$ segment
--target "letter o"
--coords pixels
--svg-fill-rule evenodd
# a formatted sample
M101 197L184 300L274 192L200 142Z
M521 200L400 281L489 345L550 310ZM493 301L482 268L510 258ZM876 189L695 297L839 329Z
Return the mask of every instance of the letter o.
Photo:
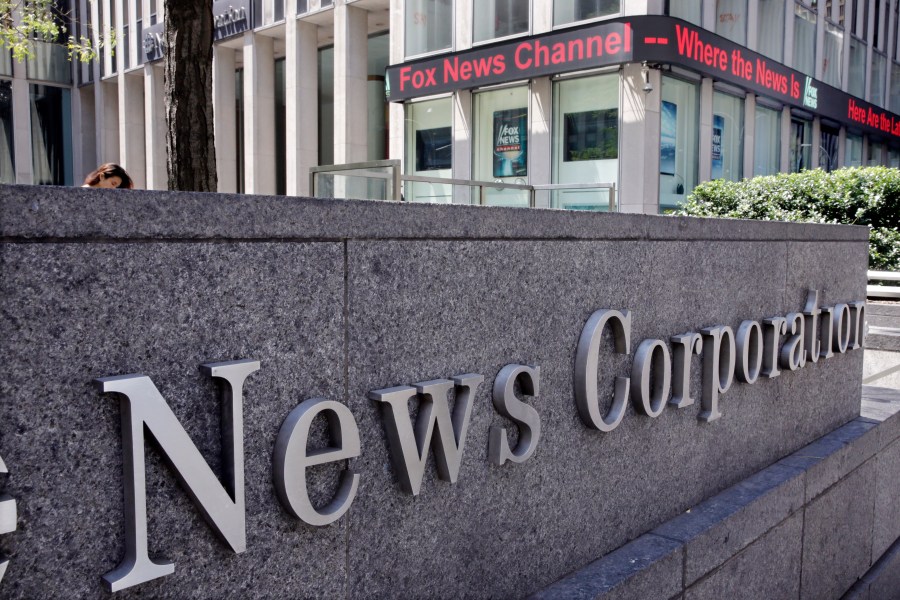
M845 353L850 343L851 332L850 315L850 310L848 304L838 304L834 307L833 318L833 328L834 334L833 351L840 353Z
M652 418L658 417L664 410L671 386L671 360L668 348L665 343L657 339L648 339L641 342L635 354L635 358L632 366L631 385L631 396L633 404L638 412ZM658 373L651 391L651 369Z
M760 374L763 361L763 334L761 326L757 321L748 320L741 323L736 336L736 344L738 357L736 375L738 381L751 384L756 382Z

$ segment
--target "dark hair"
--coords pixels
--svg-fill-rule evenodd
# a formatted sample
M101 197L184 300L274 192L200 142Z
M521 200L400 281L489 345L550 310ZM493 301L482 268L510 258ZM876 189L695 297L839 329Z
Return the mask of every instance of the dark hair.
M107 179L111 177L119 177L121 182L118 188L123 189L133 189L133 181L124 169L117 164L111 163L106 163L101 165L94 171L87 175L84 181L84 185L93 187L99 184L102 179Z

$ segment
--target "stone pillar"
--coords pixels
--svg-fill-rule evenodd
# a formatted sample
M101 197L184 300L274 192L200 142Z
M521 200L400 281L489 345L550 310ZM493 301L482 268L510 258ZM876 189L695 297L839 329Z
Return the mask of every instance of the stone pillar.
M659 151L660 129L661 75L659 69L650 69L649 76L653 91L645 92L641 63L631 63L624 66L622 78L622 109L620 139L619 171L617 195L618 211L623 212L657 214L659 209Z
M120 108L118 116L118 125L120 145L120 164L130 175L136 188L146 188L145 160L144 83L140 73L135 75L125 74L124 70L120 70L118 77L118 103Z
M368 159L367 128L368 109L367 104L367 47L368 43L367 30L367 11L354 6L341 3L334 7L334 76L335 80L334 99L334 160L336 164L363 162Z
M472 151L473 111L472 92L468 90L460 90L452 96L452 129L454 137L452 147L452 178L468 180L472 179ZM452 203L470 204L477 200L477 192L473 188L462 186L454 186L452 196Z
M405 61L404 0L391 0L390 16L389 17L391 42L389 59L391 64L395 64ZM389 149L388 157L393 160L405 161L405 114L404 105L400 103L391 103L389 107L389 141L388 139ZM402 164L402 174L412 170L408 165Z
M309 169L318 165L318 56L317 41L318 27L314 24L296 20L291 15L296 9L295 5L290 7L286 22L285 92L286 96L286 155L287 195L310 196Z
M812 124L811 153L810 169L815 169L820 167L821 139L821 121L819 117L814 117Z
M160 190L166 190L168 186L166 160L167 156L164 93L164 71L161 65L145 64L143 68L144 78L144 121L145 131L144 135L146 164L146 183L147 189Z
M712 154L713 116L713 99L714 95L713 80L709 78L703 78L700 90L700 109L698 167L698 178L700 182L711 180Z
M31 104L29 83L25 78L25 64L13 61L14 77L11 83L13 119L13 130L16 183L23 184L34 184L33 175L32 141L31 120Z
M528 139L529 152L528 161L528 180L531 185L551 184L552 144L550 132L552 119L552 83L549 77L542 77L532 80L531 87L529 114ZM535 207L550 208L550 194L546 190L535 194Z
M245 192L252 194L274 194L276 190L275 171L274 101L274 39L263 35L251 33L244 34L244 86Z
M216 43L213 47L214 54L213 65L213 98L217 180L217 190L222 193L233 193L237 191L237 147L235 50Z
M782 172L790 172L792 168L790 161L791 114L791 108L786 106L782 108L781 121L780 152L780 165L779 170Z

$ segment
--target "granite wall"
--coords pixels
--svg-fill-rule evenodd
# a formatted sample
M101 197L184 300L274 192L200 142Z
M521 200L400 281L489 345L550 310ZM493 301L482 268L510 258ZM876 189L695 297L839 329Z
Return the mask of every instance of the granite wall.
M519 597L536 592L858 417L863 352L851 351L752 384L736 383L720 397L720 420L700 422L702 356L692 360L691 386L698 403L648 418L629 405L620 426L607 434L585 426L576 408L573 383L578 340L591 314L602 308L632 311L630 355L613 354L608 331L600 348L599 390L610 396L615 377L630 376L633 356L642 339L668 339L675 334L801 312L812 288L823 306L865 299L867 229L859 227L288 198L16 186L0 186L0 453L9 472L1 489L16 503L16 531L0 536L0 553L10 559L0 590L4 597L109 597L100 577L120 564L126 549L120 397L97 392L95 378L140 373L150 377L214 472L223 472L217 386L197 368L201 363L242 359L261 361L243 389L247 551L236 555L213 533L148 435L146 472L149 555L175 562L174 574L115 593L121 598L440 597ZM440 480L430 456L419 495L401 490L381 411L370 391L466 374L480 374L456 483ZM308 526L285 511L273 487L273 452L281 423L298 404L316 396L346 404L360 429L360 457L314 470L309 493L318 504L328 502L345 465L360 475L357 494L346 516L325 527ZM541 367L537 396L521 397L540 415L541 435L531 459L498 467L487 460L489 430L503 426L514 446L519 429L493 408L491 390L499 371L510 363ZM311 448L326 444L325 427L319 422Z

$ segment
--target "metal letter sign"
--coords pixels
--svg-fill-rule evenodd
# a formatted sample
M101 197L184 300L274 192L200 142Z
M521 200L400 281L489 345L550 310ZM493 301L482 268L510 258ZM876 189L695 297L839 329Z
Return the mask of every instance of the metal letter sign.
M209 376L224 380L222 404L222 449L225 481L231 489L227 491L220 483L149 377L142 375L130 375L102 378L94 380L102 393L118 393L122 395L120 403L124 459L123 464L125 495L126 539L126 555L117 568L103 576L110 591L114 592L174 573L174 565L171 561L153 562L147 554L147 517L144 442L144 427L149 430L174 468L180 481L209 524L236 553L244 552L246 546L244 490L242 391L245 378L260 368L259 361L241 360L201 365L201 370Z
M402 488L413 495L419 495L428 453L436 429L438 443L433 446L439 478L455 483L458 473L475 391L484 380L483 375L473 374L455 376L452 380L442 379L419 383L414 386L401 386L373 391L368 394L371 399L382 403L384 418L392 460ZM408 410L408 401L419 396L420 403L414 433ZM452 418L448 404L448 392L455 387L456 397Z
M10 533L16 530L17 520L17 512L15 500L4 494L0 494L0 534ZM0 561L0 580L1 582L7 569L9 562L7 559ZM1 457L0 460L0 474L7 474L8 471Z

